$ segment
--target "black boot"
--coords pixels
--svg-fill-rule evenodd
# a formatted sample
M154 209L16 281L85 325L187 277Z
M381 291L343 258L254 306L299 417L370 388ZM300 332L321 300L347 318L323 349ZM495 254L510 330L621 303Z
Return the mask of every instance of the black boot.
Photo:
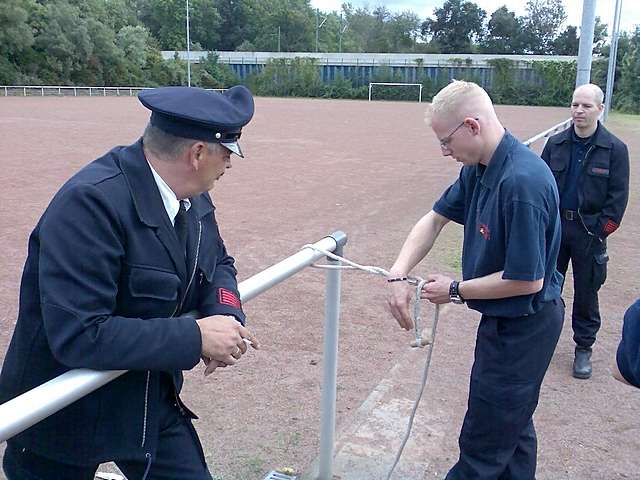
M591 352L592 354L591 348L587 347L581 347L577 346L575 350L575 357L573 365L573 377L580 379L589 379L592 375Z

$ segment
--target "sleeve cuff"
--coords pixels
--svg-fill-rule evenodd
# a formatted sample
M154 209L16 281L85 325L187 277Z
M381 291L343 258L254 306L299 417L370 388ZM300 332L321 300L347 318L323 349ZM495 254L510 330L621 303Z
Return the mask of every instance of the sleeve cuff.
M246 317L243 311L239 309L230 306L219 304L210 304L201 306L200 313L203 317L205 316L220 315L227 315L235 317L237 321L241 323L243 326L245 325Z
M195 318L188 316L176 317L175 320L181 323L180 327L181 337L180 342L184 348L183 350L177 349L181 351L180 355L184 360L185 364L181 366L181 370L189 370L195 367L200 361L202 350L202 340L199 326L197 324Z

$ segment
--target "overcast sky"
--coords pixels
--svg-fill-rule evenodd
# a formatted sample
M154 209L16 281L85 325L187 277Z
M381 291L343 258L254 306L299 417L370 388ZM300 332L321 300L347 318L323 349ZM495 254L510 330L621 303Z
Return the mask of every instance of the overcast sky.
M356 7L368 6L371 10L380 5L385 5L391 12L400 12L406 10L411 10L417 14L423 19L433 15L434 8L440 8L445 0L351 0L350 3ZM621 30L632 30L635 25L640 25L640 2L636 0L622 0ZM519 16L525 14L526 0L472 0L487 12L487 17L501 6L506 5L509 10L514 11ZM608 34L611 35L615 5L615 0L596 0L596 15L601 17L602 21L608 25ZM563 0L567 16L566 25L581 26L583 0ZM311 0L311 5L324 11L340 10L343 0Z

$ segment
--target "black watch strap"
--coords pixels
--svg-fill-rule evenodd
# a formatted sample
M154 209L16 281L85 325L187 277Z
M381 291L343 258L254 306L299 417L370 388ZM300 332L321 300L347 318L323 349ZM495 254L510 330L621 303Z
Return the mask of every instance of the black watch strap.
M465 299L462 296L459 291L459 281L453 280L450 285L449 290L449 296L452 303L461 304L465 303Z

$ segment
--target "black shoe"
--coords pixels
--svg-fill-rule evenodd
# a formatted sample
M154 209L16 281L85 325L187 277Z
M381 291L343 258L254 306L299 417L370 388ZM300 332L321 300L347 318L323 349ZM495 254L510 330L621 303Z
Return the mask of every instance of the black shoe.
M576 347L575 352L575 357L573 365L573 377L580 379L589 379L592 374L591 353L592 353L590 348Z

